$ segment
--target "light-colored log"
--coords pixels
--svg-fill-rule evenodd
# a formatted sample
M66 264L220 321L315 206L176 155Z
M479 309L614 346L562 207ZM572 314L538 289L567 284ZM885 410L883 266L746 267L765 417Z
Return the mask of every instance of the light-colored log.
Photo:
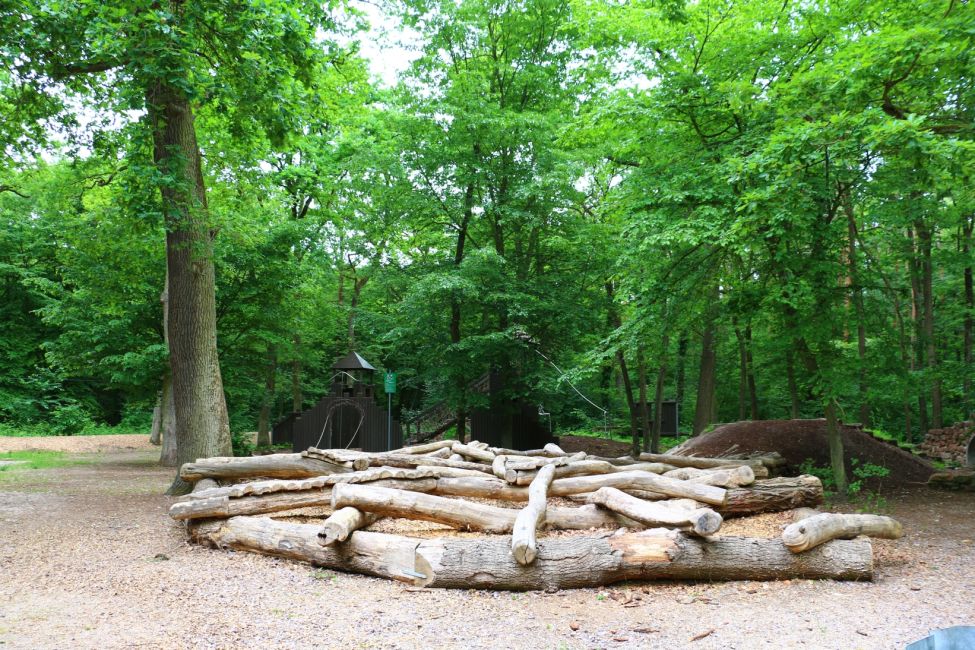
M556 444L552 443L548 443L543 447L543 451L547 453L552 456L567 456L568 454L561 447Z
M564 463L557 463L556 478L614 473L626 471L641 471L661 474L673 468L667 465L656 463L639 463L627 466L618 466L603 460L580 459ZM533 469L525 469L509 464L504 479L515 485L527 485L531 483L537 472Z
M471 445L467 445L455 441L451 447L454 454L458 454L467 458L475 462L490 464L494 461L496 454Z
M639 457L641 461L666 463L678 467L691 467L701 469L709 469L747 465L753 469L758 477L762 472L767 476L768 467L765 463L763 458L736 459L732 458L713 458L667 454L641 453ZM777 460L769 459L769 463L777 466ZM764 472L759 468L765 468Z
M344 542L355 531L368 526L378 520L380 516L374 513L366 513L351 507L346 507L335 511L327 518L318 534L320 544L327 546L339 542Z
M531 564L537 555L536 536L536 529L545 522L548 490L553 480L557 468L553 465L546 465L538 470L536 478L530 483L528 505L519 512L515 520L512 533L512 552L519 564L526 565Z
M704 540L673 531L657 529L638 532L546 538L540 541L536 561L527 567L521 565L512 557L507 539L499 537L464 539L456 537L421 539L363 531L354 532L345 543L325 547L318 543L319 526L252 517L236 517L226 520L202 522L189 528L194 539L217 547L263 553L311 563L318 566L399 580L426 587L531 590L594 587L627 580L683 579L688 580L769 580L791 578L870 580L872 576L872 551L869 539L836 540L801 555L790 553L778 539L720 537Z
M428 457L441 458L451 458L455 455L450 447L442 447L434 451L422 455ZM461 456L454 460L463 460L465 459Z
M309 507L331 507L331 486L325 486L320 488L297 491L277 492L233 498L225 495L194 499L174 503L169 510L170 517L177 520L209 518L222 518L241 515L265 514ZM436 478L411 480L383 479L369 483L384 488L407 489L414 491L434 491L436 487Z
M749 466L743 465L738 467L725 469L709 469L705 470L694 468L680 468L663 473L665 477L727 488L733 488L754 483L755 479L754 470Z
M236 480L254 478L301 478L350 472L351 468L325 461L303 457L299 454L274 454L256 457L227 457L200 459L193 463L185 463L180 470L180 475L183 480L194 482L204 478L211 478L219 480Z
M251 495L258 495L276 492L299 491L317 489L340 482L365 483L385 479L417 479L447 477L483 477L483 473L466 470L457 470L452 468L428 467L421 467L415 468L392 468L388 467L372 468L361 471L299 479L273 479L240 483L224 487L213 487L206 489L197 488L189 495L179 497L176 501L188 501L200 498L223 496L234 498Z
M405 447L395 450L390 451L389 453L410 455L415 454L424 454L436 451L442 448L450 448L455 441L451 440L442 440L411 446Z
M463 530L475 530L498 534L511 533L519 510L510 508L502 508L480 503L397 489L390 489L362 484L339 484L332 488L332 508L336 509L347 506L389 517L413 519L445 524ZM546 509L546 525L554 529L583 530L605 526L640 525L597 508L562 508L552 507Z
M782 542L792 553L801 553L834 539L847 539L862 535L887 539L897 539L903 536L903 530L901 524L892 518L878 515L864 514L819 513L790 525L782 532Z
M793 513L793 521L794 523L798 522L815 515L821 514L820 510L813 508L805 507L801 507L796 509Z
M196 482L193 487L191 494L195 494L198 495L207 491L219 489L219 484L215 479L205 478Z
M463 461L465 460L464 456L463 456L459 454L451 453L449 457L450 460L457 461Z
M685 530L700 536L708 536L717 533L722 523L722 518L718 513L706 508L688 509L679 504L675 506L668 505L668 502L652 502L644 501L611 487L604 487L589 495L589 503L600 505L650 527L660 526Z
M472 470L492 474L491 466L486 464L437 458L421 455L379 453L360 458L354 461L355 470L363 470L369 467L383 467L381 466L412 468L419 466L427 466L448 467L458 469Z

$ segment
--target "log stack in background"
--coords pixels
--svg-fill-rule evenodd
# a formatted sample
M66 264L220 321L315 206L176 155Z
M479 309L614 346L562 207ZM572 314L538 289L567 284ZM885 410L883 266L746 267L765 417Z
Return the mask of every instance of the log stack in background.
M724 518L817 505L823 501L822 484L813 476L766 478L783 466L777 454L737 459L645 454L638 459L593 457L581 452L570 456L556 445L527 451L493 448L478 442L441 441L382 453L310 449L303 453L242 459L201 459L180 468L184 479L199 482L195 491L171 505L170 516L186 522L191 538L200 543L286 557L336 569L386 577L425 586L519 589L596 586L627 579L767 579L797 577L868 579L872 576L872 549L869 540L845 539L862 532L894 536L896 522L820 518L795 524L788 540L718 536ZM457 529L486 533L480 537L424 539L361 531L383 517L435 522ZM319 524L298 524L260 516L307 507L329 507L332 513ZM538 533L547 529L589 532L547 537ZM556 497L585 504L568 507Z

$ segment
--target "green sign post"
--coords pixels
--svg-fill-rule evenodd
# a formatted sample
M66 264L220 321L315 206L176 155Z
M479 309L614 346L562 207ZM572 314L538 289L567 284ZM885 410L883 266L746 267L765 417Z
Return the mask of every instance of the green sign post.
M387 395L387 435L388 441L387 450L392 450L392 409L391 404L392 394L396 392L396 373L388 370L384 375L384 389Z

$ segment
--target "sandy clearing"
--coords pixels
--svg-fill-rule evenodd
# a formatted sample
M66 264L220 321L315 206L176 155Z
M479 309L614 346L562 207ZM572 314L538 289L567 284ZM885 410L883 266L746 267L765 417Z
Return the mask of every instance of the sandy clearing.
M909 533L904 540L877 543L877 579L873 584L798 580L773 582L625 584L609 588L526 594L478 591L409 590L400 583L324 570L263 556L210 550L187 544L182 528L165 515L171 499L160 495L171 479L171 471L154 466L155 450L85 456L89 464L46 470L0 472L0 643L13 648L97 647L102 648L558 648L899 648L939 627L975 623L975 548L971 523L975 518L975 495L909 491L890 497L891 508ZM766 515L754 525L773 534L786 515ZM691 637L713 629L711 634L694 642Z

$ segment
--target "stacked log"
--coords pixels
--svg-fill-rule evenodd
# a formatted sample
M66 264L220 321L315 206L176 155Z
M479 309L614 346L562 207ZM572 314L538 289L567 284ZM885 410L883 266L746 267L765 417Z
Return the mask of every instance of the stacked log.
M803 529L779 540L720 537L723 517L817 505L823 498L821 482L813 476L762 480L778 463L774 455L741 459L646 455L637 460L600 458L580 452L571 456L555 445L527 452L490 447L478 442L439 441L383 453L312 449L305 452L248 459L202 459L181 468L182 477L199 483L194 491L171 506L171 517L186 521L192 537L203 543L289 557L339 569L368 573L425 585L515 589L600 585L619 580L661 578L717 579L791 577L869 578L872 568L870 542L846 539L861 533L893 536L896 525L878 520L814 518L795 524ZM477 539L417 539L363 531L383 517L428 521L488 535ZM286 523L257 516L309 507L328 508L331 513L318 525ZM598 532L539 538L539 531L549 529ZM584 502L572 508L550 502L555 497ZM482 500L524 503L523 508L501 507ZM236 483L221 487L214 479Z

